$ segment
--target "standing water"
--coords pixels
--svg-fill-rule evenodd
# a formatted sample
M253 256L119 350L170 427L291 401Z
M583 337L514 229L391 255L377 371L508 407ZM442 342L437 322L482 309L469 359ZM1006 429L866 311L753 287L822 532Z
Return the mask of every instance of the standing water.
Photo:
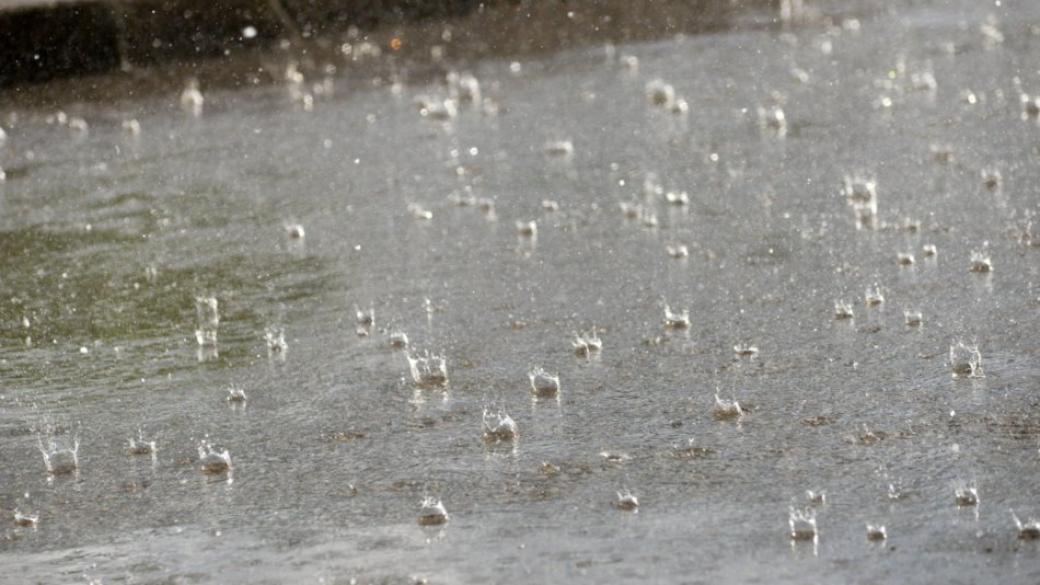
M686 3L521 2L525 26L497 34L499 2L457 19L350 32L321 47L300 44L319 31L307 28L247 66L231 64L238 87L215 81L211 64L123 72L24 88L0 101L0 324L0 583L350 583L447 582L710 583L1040 582L1035 524L1040 438L1040 287L1038 123L1040 3L1021 0L698 2ZM540 50L559 36L617 26L631 35L549 53ZM726 24L700 27L701 7L718 4L730 11ZM75 422L34 433L40 417Z

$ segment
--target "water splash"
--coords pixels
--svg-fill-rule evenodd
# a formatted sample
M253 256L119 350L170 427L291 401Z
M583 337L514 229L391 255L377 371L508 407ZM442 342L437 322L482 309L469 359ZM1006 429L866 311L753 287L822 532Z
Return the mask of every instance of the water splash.
M826 492L821 490L822 491L806 490L806 498L810 505L815 506L820 506L826 504Z
M78 471L79 467L78 452L80 445L78 437L74 437L70 445L53 437L49 437L46 446L41 438L38 438L38 447L43 457L47 472L53 476L70 474Z
M756 346L749 343L739 343L733 346L734 353L739 357L743 357L752 358L758 355L759 350Z
M303 226L297 223L292 223L285 225L286 236L291 240L303 240L306 234Z
M645 212L644 208L641 204L634 202L627 202L623 201L619 203L619 208L621 211L624 218L630 220L641 220L643 217Z
M655 79L648 82L645 87L645 92L648 100L652 105L669 108L674 104L676 97L674 87L660 79Z
M184 111L194 116L199 116L202 112L204 103L204 99L199 87L198 79L193 78L187 79L186 86L180 96L180 105Z
M493 199L485 197L483 198L478 198L476 201L477 208L486 216L488 220L492 220L496 219L495 208L495 203Z
M389 338L389 346L395 349L404 349L408 347L409 343L409 339L407 333L395 330L390 333Z
M866 526L866 537L868 541L875 542L884 541L887 537L887 532L884 525L878 525L867 523Z
M433 354L426 350L422 354L413 355L410 353L406 354L412 378L417 387L424 388L433 388L446 386L448 382L448 376L445 356Z
M141 125L137 119L128 119L122 121L121 126L124 132L131 136L139 136L141 132Z
M843 300L836 300L834 303L834 318L837 320L849 320L854 318L854 313L852 304Z
M630 460L632 457L625 453L606 451L602 451L599 455L603 458L605 462L613 464L621 464Z
M454 119L458 113L458 105L455 99L447 98L443 99L424 96L418 96L415 102L421 117L437 121L448 121Z
M727 420L738 419L744 415L745 411L736 399L730 400L722 399L717 392L714 396L714 403L712 411L713 417L717 420Z
M269 355L284 355L288 349L288 345L285 339L284 329L279 326L269 326L265 328L264 337Z
M684 244L667 244L665 247L667 253L671 258L680 259L687 258L689 255L688 247Z
M664 325L666 329L681 330L688 329L690 325L689 312L686 308L679 312L673 312L667 303L664 308Z
M537 237L538 229L537 222L533 220L525 222L523 221L517 220L515 224L516 226L517 234L522 237L531 238Z
M375 325L375 314L374 307L370 306L367 311L360 309L355 306L356 334L360 337L366 337L370 335L372 330Z
M758 107L757 112L760 126L763 130L771 132L781 138L785 137L787 132L787 123L785 114L782 108L778 105L774 105L769 107Z
M949 347L949 365L954 379L965 378L980 378L984 377L982 365L982 357L977 345L967 345L962 341L958 341Z
M518 436L518 427L515 421L507 414L502 411L491 411L485 408L483 412L482 420L483 436L484 440L489 443L507 442L515 440Z
M955 502L958 507L970 507L977 506L979 502L978 491L973 482L971 483L962 483L955 486L954 489Z
M1015 524L1018 538L1022 540L1035 540L1040 539L1040 520L1030 518L1023 522L1012 509L1010 513Z
M548 142L544 145L543 150L546 155L560 157L564 157L568 158L573 156L574 150L573 142L568 139L566 140L552 141Z
M461 73L452 71L447 73L446 80L449 90L449 95L460 103L469 103L479 107L482 102L482 97L480 84L478 79L470 73Z
M592 354L599 352L602 347L602 341L599 337L594 327L591 331L583 333L575 333L572 342L572 347L576 355L583 357L588 357Z
M636 513L638 512L639 502L637 496L628 489L624 488L616 493L615 507L620 510Z
M433 217L433 213L418 203L409 203L406 208L409 213L414 219L421 220L431 220Z
M932 143L929 148L934 161L938 164L947 165L951 164L954 160L953 150L951 145L946 144L942 144Z
M1031 96L1023 92L1020 96L1020 102L1022 106L1022 120L1035 120L1040 119L1040 96Z
M418 524L424 526L442 525L449 520L449 516L444 505L440 500L430 496L425 496L421 502L420 507L420 512L418 518Z
M154 457L157 452L157 442L154 440L149 440L144 437L143 429L138 429L137 437L131 437L128 441L128 452L130 455L141 456L148 455Z
M864 294L864 301L866 306L871 307L875 307L881 305L886 300L879 284L875 283L871 286L867 287Z
M697 459L709 456L715 453L715 450L709 447L697 445L695 438L690 437L684 444L673 444L672 448L674 457L681 460L686 460Z
M789 510L789 535L792 540L797 541L815 541L818 537L816 517L816 513L814 509L810 508L799 510L792 507Z
M195 333L198 346L209 347L217 346L217 336L220 319L218 300L214 297L210 296L208 297L196 297L195 302L197 321L197 327Z
M670 190L665 193L665 201L669 204L675 206L686 206L689 202L689 194L685 191L680 191Z
M228 403L241 405L245 404L247 400L247 396L244 390L234 386L228 387L228 393L226 399Z
M13 514L13 519L16 526L24 528L31 528L36 529L39 521L39 513L24 513L16 509Z
M852 207L856 221L857 229L873 229L877 227L878 200L876 180L858 174L845 177L842 191L848 203Z
M202 472L208 474L218 474L229 472L232 467L231 455L227 449L217 450L209 441L207 437L200 441L198 447L199 465Z
M989 273L993 271L991 257L982 250L973 250L971 253L970 260L969 271L975 273Z
M558 375L550 374L541 367L539 367L528 373L532 392L535 396L540 398L557 397L560 389L560 380Z
M983 184L985 188L991 191L996 191L1002 186L1002 177L1001 172L997 169L992 167L982 168L980 172Z

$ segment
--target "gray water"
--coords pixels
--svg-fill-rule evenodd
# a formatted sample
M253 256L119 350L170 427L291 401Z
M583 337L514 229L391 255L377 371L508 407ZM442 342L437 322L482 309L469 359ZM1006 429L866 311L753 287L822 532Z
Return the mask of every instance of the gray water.
M838 26L751 27L616 47L616 54L638 56L638 71L623 69L600 46L525 58L514 73L508 57L465 64L503 109L494 117L464 105L448 124L419 117L413 99L446 92L439 80L392 89L347 75L307 113L279 86L208 92L199 118L181 112L176 94L64 107L91 125L85 136L45 120L52 112L26 109L4 119L6 183L0 184L0 509L40 512L36 529L0 522L0 583L200 583L497 582L1036 583L1040 578L1038 542L1018 539L1011 515L1039 517L1040 248L1028 218L1039 211L1038 123L1023 119L1019 93L1040 93L1040 7L1024 0L997 7L964 2L901 2L850 24L849 7L835 2ZM413 348L447 355L448 388L416 390L403 352L389 347L388 331L406 330ZM846 174L877 177L878 229L859 229L840 189ZM78 474L49 478L36 444L46 433L80 441ZM816 543L790 541L787 510L807 506L809 490L826 491ZM195 298L216 296L222 315L215 357L195 343ZM516 443L489 445L482 440L481 415L487 405L504 409L519 425ZM946 352L957 340L979 345L985 377L953 380ZM655 77L672 84L691 106L686 118L650 106L643 87ZM232 454L231 475L202 475L195 446L205 437ZM560 399L532 399L527 373L538 365L561 375ZM647 173L690 196L686 208L643 195ZM442 527L417 525L424 495L442 499L451 519ZM786 116L786 137L760 127L756 110L779 102ZM604 348L587 359L573 354L572 335L596 327ZM467 189L495 201L496 219L448 200ZM621 200L656 208L657 229L623 218ZM715 392L750 411L736 421L712 416ZM688 331L664 330L664 304L691 311ZM126 454L139 429L159 443L156 458ZM288 350L270 355L263 337L267 326L284 327ZM357 336L354 310L373 307L377 318L370 336ZM993 272L969 273L970 254L985 244ZM978 486L978 507L955 505L958 482ZM615 508L617 492L629 488L640 500L637 514ZM546 156L546 142L572 139L573 157ZM878 309L864 306L863 291L877 281L886 299ZM980 28L992 12L1005 40L989 44ZM538 220L537 239L518 238L514 221ZM933 72L936 91L913 89L912 75ZM676 455L689 439L711 451L694 459ZM887 541L867 542L866 523L886 525ZM854 304L854 320L833 319L839 298ZM998 167L1003 184L991 192L979 173ZM686 243L691 256L673 260L664 250L671 243ZM126 118L138 118L143 132L131 138L119 126ZM225 400L232 384L248 393L244 407ZM903 309L921 310L923 326L905 327ZM933 144L949 145L953 161L937 163ZM306 227L302 242L286 238L288 222ZM757 357L735 356L738 342L758 346ZM412 218L409 203L432 211L429 221ZM914 253L915 265L899 266L899 252ZM629 457L609 463L602 451Z

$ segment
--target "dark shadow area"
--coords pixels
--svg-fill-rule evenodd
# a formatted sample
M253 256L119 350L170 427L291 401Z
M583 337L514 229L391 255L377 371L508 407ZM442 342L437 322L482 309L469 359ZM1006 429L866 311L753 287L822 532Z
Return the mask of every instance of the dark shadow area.
M109 7L94 2L75 5L60 5L0 13L0 88L19 82L40 82L55 78L87 74L109 70L119 65L119 51L116 43L117 24Z
M342 41L371 40L386 51L391 37L401 39L392 51L406 59L424 61L433 45L447 45L454 56L509 55L553 50L581 44L640 40L684 32L695 33L727 27L733 15L746 8L774 4L774 0L664 0L635 3L627 0L493 0L481 2L477 0L117 0L0 11L0 89L108 71L170 63L194 67L216 58L261 52L278 41L288 41L295 49L313 55L334 52ZM225 72L233 85L243 80L232 72ZM452 39L444 36L445 26L455 30Z

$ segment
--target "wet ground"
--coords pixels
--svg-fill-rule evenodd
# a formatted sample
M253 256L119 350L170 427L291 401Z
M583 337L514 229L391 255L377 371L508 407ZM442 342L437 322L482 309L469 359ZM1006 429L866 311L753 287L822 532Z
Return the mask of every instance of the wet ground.
M992 6L962 2L902 2L881 13L861 14L841 3L828 4L836 25L756 26L637 44L579 49L518 61L487 59L466 65L499 109L464 103L448 122L420 116L415 98L449 95L444 83L374 84L367 77L334 76L334 95L314 95L312 112L283 84L208 93L200 117L181 111L177 93L114 103L69 102L63 110L89 124L85 133L26 107L6 115L0 191L0 509L40 514L36 528L0 523L0 583L133 583L564 582L1038 582L1040 544L1020 538L1011 514L1040 518L1040 385L1038 203L1040 127L1019 99L1040 92L1040 7L1024 1ZM404 351L390 347L388 332L407 331L411 350L445 354L450 381L446 389L416 389ZM876 178L876 220L859 223L842 190L845 176ZM788 509L811 506L805 490L825 491L815 541L791 542ZM37 443L80 440L78 472L49 476ZM221 315L216 349L196 343L196 296L216 297ZM502 408L518 423L518 440L496 445L481 440L484 408ZM984 376L953 379L947 350L958 341L979 345ZM650 104L645 84L660 77L688 102L686 116ZM206 437L232 456L231 473L201 474L197 445ZM561 376L559 398L533 399L527 373L538 365ZM441 498L451 520L440 526L418 526L421 499ZM603 350L581 358L572 349L573 333L597 328ZM155 457L128 455L126 442L140 430L159 444ZM664 330L664 305L690 311L689 330ZM713 416L715 393L747 411L735 420ZM287 349L269 351L264 335L268 327L284 327ZM957 506L955 488L976 486L978 505ZM355 312L372 308L375 326L360 337ZM616 509L618 490L637 495L638 512ZM571 139L572 155L547 154L546 143ZM971 272L973 250L991 258L990 272ZM885 302L867 307L863 292L877 282ZM866 524L884 524L887 540L868 542ZM519 236L515 221L537 221L537 237ZM837 299L852 304L854 319L834 319ZM469 196L494 200L494 215L469 204ZM642 204L642 217L626 218L619 203ZM232 384L248 395L244 405L226 400ZM921 326L906 326L903 310L921 311ZM666 245L686 244L689 257L671 258ZM689 193L686 206L666 202L672 190ZM754 357L735 354L742 342L758 347ZM782 107L783 125L759 117ZM293 240L285 227L297 222L306 235ZM120 126L137 118L139 136Z

